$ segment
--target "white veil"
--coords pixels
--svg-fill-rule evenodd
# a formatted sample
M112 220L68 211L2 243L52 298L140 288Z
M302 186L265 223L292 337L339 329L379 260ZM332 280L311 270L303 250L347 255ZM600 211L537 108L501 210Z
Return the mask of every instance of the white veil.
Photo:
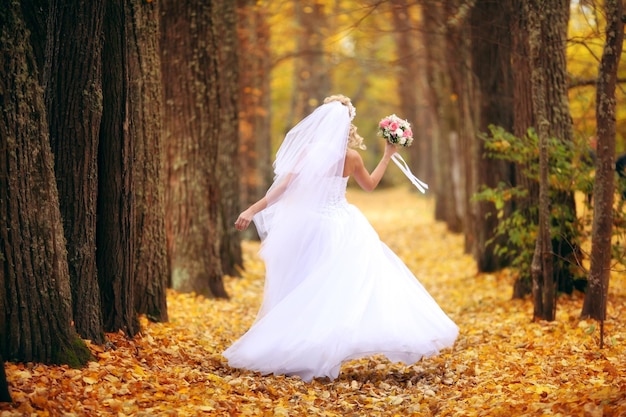
M296 225L299 219L303 219L309 213L326 204L336 186L337 179L342 178L351 118L349 108L338 101L333 101L326 104L321 105L289 131L278 151L273 165L275 175L273 183L266 194L267 208L256 214L254 220L259 235L263 240L276 224Z

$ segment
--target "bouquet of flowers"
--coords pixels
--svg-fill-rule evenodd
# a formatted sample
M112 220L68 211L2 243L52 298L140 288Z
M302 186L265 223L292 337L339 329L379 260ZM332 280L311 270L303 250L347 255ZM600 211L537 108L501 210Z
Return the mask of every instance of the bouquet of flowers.
M400 118L394 114L386 117L381 120L378 125L379 135L392 144L397 144L406 147L411 146L413 139L413 135L409 122Z

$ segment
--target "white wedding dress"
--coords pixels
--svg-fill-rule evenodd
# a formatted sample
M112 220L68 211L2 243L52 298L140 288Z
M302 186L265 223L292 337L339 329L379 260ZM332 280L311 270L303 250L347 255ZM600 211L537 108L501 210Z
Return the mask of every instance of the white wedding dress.
M453 345L459 330L399 258L383 243L362 213L345 199L347 178L336 181L337 195L317 215L309 214L299 230L273 231L263 243L261 254L266 263L267 280L263 305L254 325L224 353L230 366L252 370L267 374L299 375L305 382L317 377L337 378L342 363L348 360L383 353L389 360L411 364L426 356L435 355L442 349Z
M271 374L298 375L307 382L316 377L337 378L342 362L371 355L384 354L390 361L411 364L453 345L458 334L458 327L442 310L402 261L384 244L363 214L345 199L348 178L341 177L339 169L333 168L333 175L318 176L304 185L298 183L292 187L300 190L278 201L268 215L271 226L265 234L267 219L257 215L255 222L262 230L263 239L260 254L266 264L266 279L263 304L252 327L223 353L230 366ZM344 146L338 150L344 154L336 156L342 169L346 151ZM306 179L304 167L298 176ZM276 171L280 177L280 164L276 164ZM324 145L324 155L328 155L329 149ZM307 157L315 153L309 147ZM277 161L281 161L280 150Z

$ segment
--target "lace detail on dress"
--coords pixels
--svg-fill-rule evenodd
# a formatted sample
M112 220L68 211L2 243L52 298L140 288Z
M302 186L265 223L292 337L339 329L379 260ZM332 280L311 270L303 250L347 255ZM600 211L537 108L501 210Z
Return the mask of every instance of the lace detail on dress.
M333 183L329 187L328 199L325 205L322 206L321 211L323 214L328 215L340 212L348 206L345 194L348 180L349 177L339 177L332 179Z

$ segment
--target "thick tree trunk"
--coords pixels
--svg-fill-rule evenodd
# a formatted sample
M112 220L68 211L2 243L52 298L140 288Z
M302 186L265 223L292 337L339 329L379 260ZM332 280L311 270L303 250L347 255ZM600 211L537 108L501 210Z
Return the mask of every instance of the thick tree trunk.
M91 2L54 0L50 4L50 11L44 80L50 133L50 140L55 159L54 163L68 254L72 293L74 322L79 335L100 344L104 339L96 259L96 218L98 177L97 158L100 125L102 114L102 90L101 86L103 1L97 0Z
M162 97L159 49L159 2L146 3L142 0L133 0L128 2L130 18L126 23L130 36L125 39L128 44L128 59L130 83L129 94L129 132L134 141L135 161L133 165L133 180L136 200L135 273L134 302L136 311L147 316L150 320L162 322L168 320L166 293L169 275L167 260L165 227L164 168L162 130Z
M167 146L166 159L167 180L166 195L166 225L171 272L171 284L174 289L185 292L195 292L217 297L226 297L222 279L220 222L222 214L219 202L222 197L217 175L220 171L221 163L219 157L220 141L237 141L236 132L224 134L219 130L223 127L220 110L230 105L221 101L232 99L220 95L218 74L229 69L220 66L226 59L217 53L225 54L233 52L218 49L223 33L218 32L217 20L224 18L219 13L232 2L226 0L214 1L209 4L199 0L178 1L168 0L162 2L161 38L162 50L162 71L164 94L164 129Z
M5 370L4 361L0 352L0 402L12 402L12 400L8 386Z
M240 207L247 207L262 198L271 183L273 177L270 123L270 89L271 55L269 49L270 33L268 21L268 13L264 7L257 4L256 0L238 0L238 25L239 49L246 52L239 55L239 143L239 156L238 160L240 183ZM242 237L259 239L253 226L242 233Z
M613 217L613 207L615 187L614 172L616 124L616 108L615 93L618 68L622 51L624 32L624 24L620 21L624 12L621 0L605 0L605 7L607 22L605 32L606 38L598 76L596 99L597 151L597 163L594 184L594 209L592 235L591 261L587 288L581 316L585 318L589 317L599 320L605 321L610 272Z
M112 0L107 2L104 24L105 41L103 51L103 61L106 65L103 72L103 111L98 158L99 166L99 183L97 237L97 253L98 275L101 292L104 325L105 331L112 332L122 330L129 338L139 332L140 328L134 308L135 246L136 221L134 191L133 187L134 143L133 130L129 129L130 119L130 84L128 47L125 40L129 38L127 22L130 18L128 1L122 0Z
M72 300L66 250L51 151L42 89L38 81L37 65L29 42L30 38L18 2L11 2L0 9L0 70L0 181L0 301L0 331L2 335L0 351L5 359L27 362L32 361L80 366L90 358L90 352L77 334L72 324Z
M477 85L476 100L479 104L476 110L476 132L487 132L490 125L500 126L510 132L513 127L513 95L511 75L510 3L506 1L478 0L471 14L470 26L472 30L472 66L474 78ZM472 236L471 250L480 272L488 272L500 269L508 264L508 260L494 254L495 244L506 244L504 236L491 244L487 244L493 238L499 221L493 204L486 202L476 202L472 204L473 219L470 223ZM514 184L513 167L504 161L485 158L484 142L476 137L473 142L472 161L469 165L473 167L474 179L471 192L477 192L482 184L495 189L499 183ZM505 212L511 212L509 207Z

